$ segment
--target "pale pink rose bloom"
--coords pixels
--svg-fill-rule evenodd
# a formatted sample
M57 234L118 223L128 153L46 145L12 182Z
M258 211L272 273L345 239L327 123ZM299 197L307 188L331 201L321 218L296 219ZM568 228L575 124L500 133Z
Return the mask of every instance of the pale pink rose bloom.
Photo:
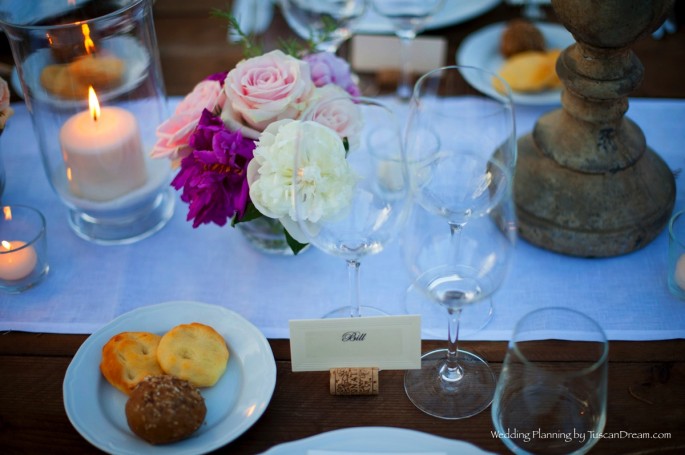
M231 130L231 124L242 124L258 132L262 131L272 122L283 119L298 119L314 86L311 79L309 66L306 62L287 55L278 49L266 54L241 61L226 77L224 87L227 99L222 111L222 119Z
M190 151L188 141L198 124L202 111L206 109L216 113L217 109L223 104L225 97L220 82L216 81L205 80L197 84L194 88L179 104L175 110L174 114L157 128L157 141L151 152L153 158L167 157L173 160L178 160L188 155Z
M346 91L338 86L332 84L315 89L311 99L310 104L306 113L307 119L320 123L336 131L341 138L347 138L352 143L357 141L362 128L362 118L361 111Z
M222 87L219 81L205 80L196 85L192 91L180 102L175 110L175 114L188 113L201 113L204 108L211 112L216 113L216 109L223 104L224 98Z

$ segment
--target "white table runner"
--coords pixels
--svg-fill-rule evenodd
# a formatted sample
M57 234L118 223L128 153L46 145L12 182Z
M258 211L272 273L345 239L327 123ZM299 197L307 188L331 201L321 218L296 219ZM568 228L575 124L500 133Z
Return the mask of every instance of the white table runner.
M253 250L236 229L205 226L195 229L185 219L188 206L178 201L173 219L163 230L140 242L123 246L99 246L82 240L72 233L67 222L67 211L47 182L27 110L23 104L15 103L16 115L11 118L0 145L8 180L2 203L30 205L42 211L47 218L49 275L42 284L19 295L0 294L0 329L62 333L91 333L115 317L137 307L174 300L192 300L225 306L245 316L270 338L288 338L288 319L318 318L330 310L347 303L347 281L344 261L312 249L297 257L272 257ZM524 314L536 308L553 305L570 307L583 311L600 323L611 340L647 340L685 337L685 303L670 295L666 286L667 236L665 231L644 249L621 257L602 259L583 259L554 254L520 240L509 278L494 299L494 318L482 331L465 330L464 339L507 340L516 321ZM685 166L685 100L633 99L628 115L642 127L650 146L662 156L675 172ZM401 260L397 243L380 255L362 260L361 279L363 302L395 314L404 314L408 279ZM425 339L445 339L446 323L441 309L424 304L423 335ZM537 117L554 107L517 106L517 127L520 136L530 131ZM678 180L676 209L685 208L682 174Z

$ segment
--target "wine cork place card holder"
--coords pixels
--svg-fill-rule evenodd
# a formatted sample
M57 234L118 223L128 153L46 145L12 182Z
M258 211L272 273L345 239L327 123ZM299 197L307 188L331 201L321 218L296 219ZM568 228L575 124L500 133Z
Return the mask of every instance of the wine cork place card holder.
M293 372L318 371L329 371L329 390L332 395L377 395L379 391L379 370L420 369L421 345L421 323L419 315L404 315L352 318L338 318L307 320L293 320L289 321L292 368Z

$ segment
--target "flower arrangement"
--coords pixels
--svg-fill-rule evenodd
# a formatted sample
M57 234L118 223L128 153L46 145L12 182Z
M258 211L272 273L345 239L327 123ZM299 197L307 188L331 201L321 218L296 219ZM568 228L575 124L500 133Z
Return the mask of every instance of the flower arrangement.
M280 220L292 251L296 253L308 242L299 229L292 202L295 150L305 144L307 161L299 170L303 174L298 184L307 187L308 196L303 215L312 222L340 211L349 199L354 178L345 160L348 142L359 129L360 121L353 100L360 92L352 77L349 65L334 54L313 52L313 42L305 50L286 43L288 51L276 50L264 53L252 39L241 32L237 22L227 13L219 12L243 40L245 58L229 71L211 75L201 82L180 102L172 116L157 128L158 140L152 152L152 157L172 159L179 170L171 185L182 192L181 200L189 205L187 219L196 227L211 222L223 227L230 220L231 225L264 217ZM333 97L344 101L318 110L318 104ZM309 122L300 120L306 109L311 113Z

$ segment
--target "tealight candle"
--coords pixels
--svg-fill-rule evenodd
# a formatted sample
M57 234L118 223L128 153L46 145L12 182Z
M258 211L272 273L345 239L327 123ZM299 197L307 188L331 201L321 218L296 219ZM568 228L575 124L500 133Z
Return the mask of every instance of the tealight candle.
M21 280L31 274L35 268L37 263L37 255L35 250L32 245L26 245L25 242L16 240L12 241L4 240L0 242L0 279L11 281Z
M124 109L112 106L100 108L94 90L89 87L89 111L81 112L69 118L60 130L60 139L70 190L77 196L90 200L102 202L116 199L144 185L147 179L143 150L138 125L134 116Z
M679 257L676 263L674 274L674 279L677 285L685 292L685 253Z

